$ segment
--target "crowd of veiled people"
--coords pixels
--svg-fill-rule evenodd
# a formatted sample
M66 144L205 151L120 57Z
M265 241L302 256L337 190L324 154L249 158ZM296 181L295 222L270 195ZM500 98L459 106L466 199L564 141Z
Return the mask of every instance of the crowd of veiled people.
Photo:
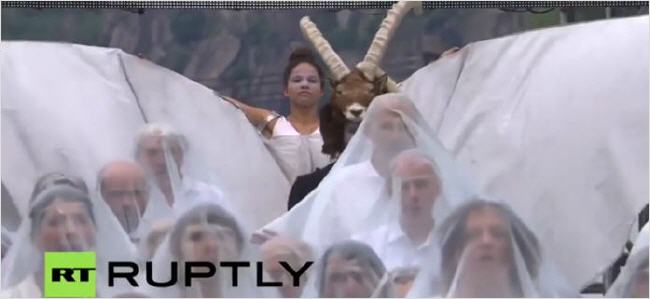
M95 251L97 261L96 297L511 297L576 297L581 291L568 284L550 257L545 243L536 236L535 230L504 201L478 193L470 175L464 172L428 126L410 99L400 94L386 94L374 98L361 123L346 127L345 150L330 156L313 151L324 143L316 122L318 100L323 94L323 73L313 59L303 55L293 60L285 71L285 93L291 101L292 113L284 118L230 99L260 131L283 172L293 182L288 211L260 229L255 230L249 226L250 218L238 210L237 190L226 193L217 181L188 172L184 166L192 146L185 134L166 124L149 124L142 128L133 144L133 160L110 161L97 172L94 191L76 174L54 172L44 174L37 179L30 197L28 214L11 238L3 232L2 297L43 297L43 253L55 251ZM648 297L647 225L635 245L625 266L608 293L613 296ZM190 286L184 283L183 265L193 262L209 262L215 265L230 261L248 261L252 266L239 269L236 281L229 268L216 267L213 274L192 279ZM131 261L140 265L137 288L124 279L108 287L107 261ZM151 281L170 282L165 288L152 285ZM272 286L260 286L259 280L276 283ZM263 186L249 186L260 189L260 196L264 196Z
M3 295L10 297L41 297L43 285L42 254L47 251L95 251L97 256L97 297L133 296L154 297L433 297L519 297L578 296L578 291L567 286L546 256L543 245L526 223L507 204L475 193L470 182L458 168L450 155L438 142L408 98L396 93L376 97L363 122L332 169L314 191L292 209L255 234L246 227L245 219L218 186L206 183L183 172L182 164L189 144L182 134L165 125L151 124L142 129L135 143L135 161L112 161L97 173L97 190L90 190L82 179L73 174L47 173L36 181L30 199L29 215L13 238L11 247L3 257ZM174 270L182 277L181 267L170 270L171 262L207 261L218 264L223 261L263 261L262 276L267 281L281 282L282 286L264 287L256 285L257 273L252 269L240 276L236 287L229 272L219 267L214 276L195 279L190 287L178 282L170 287L155 287L145 284L144 272L138 279L142 283L136 288L125 282L109 288L104 282L106 273L101 262L111 260L130 260L142 264L151 260L155 281L167 281ZM641 254L633 255L621 275L616 295L648 297L648 262L646 237ZM309 261L315 262L298 279L285 269L300 269Z

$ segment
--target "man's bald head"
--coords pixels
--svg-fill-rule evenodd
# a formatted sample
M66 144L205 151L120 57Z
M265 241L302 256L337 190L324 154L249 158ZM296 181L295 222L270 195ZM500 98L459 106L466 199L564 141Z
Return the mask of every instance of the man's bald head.
M391 185L397 183L399 189L401 201L401 211L403 217L414 218L421 216L431 217L433 206L441 191L441 182L434 163L426 154L416 149L412 149L401 152L391 163Z
M127 232L131 232L135 230L144 211L147 205L148 199L148 187L144 172L136 162L126 161L113 161L104 166L98 175L98 186L103 199L104 199Z
M402 153L395 158L391 166L391 172L393 176L397 176L402 177L406 176L423 175L437 175L432 161L422 153L417 150L407 150Z

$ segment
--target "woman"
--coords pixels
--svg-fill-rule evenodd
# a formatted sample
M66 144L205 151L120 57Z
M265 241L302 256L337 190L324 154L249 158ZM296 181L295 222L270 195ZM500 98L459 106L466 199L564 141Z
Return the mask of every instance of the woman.
M119 222L103 219L112 216L108 210L99 210L85 192L67 184L55 184L46 187L35 193L36 197L32 200L28 219L24 223L18 231L16 243L9 252L7 257L3 264L2 296L14 297L42 297L44 293L43 284L43 252L88 251L95 251L97 260L97 296L110 296L116 293L130 290L130 286L119 284L111 288L104 283L107 281L106 262L112 260L129 260L125 253L120 254L120 259L116 259L115 252L120 251L128 252L129 242L125 235L118 237Z
M275 112L247 105L231 98L225 98L244 112L249 120L265 138L266 144L290 183L294 181L297 176L307 174L330 163L330 157L321 152L323 142L319 128L318 102L324 94L324 74L311 52L305 48L299 48L292 52L283 74L284 96L288 97L290 102L290 112L287 117L281 116Z
M356 298L368 298L375 294L379 286L380 282L386 271L384 264L371 247L363 243L351 240L347 240L333 245L324 252L318 263L317 269L318 275L314 281L317 285L318 297L323 298L343 298L347 297ZM378 297L386 297L386 294L378 294ZM312 295L308 293L305 295Z

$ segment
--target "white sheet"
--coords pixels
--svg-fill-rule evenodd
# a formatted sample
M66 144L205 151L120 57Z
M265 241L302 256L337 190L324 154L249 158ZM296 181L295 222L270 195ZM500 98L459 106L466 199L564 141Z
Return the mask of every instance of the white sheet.
M146 117L148 122L166 122L176 127L189 138L190 148L185 160L193 176L219 185L242 214L248 216L249 225L257 227L273 219L285 210L290 186L258 136L243 114L231 105L222 101L209 89L178 74L120 50L61 43L29 42L2 42L2 180L17 203L18 209L25 214L28 198L36 178L45 172L59 170L82 176L92 189L95 185L95 175L103 164L114 159L133 159L135 135Z
M402 84L402 90L412 98L448 149L473 172L485 193L498 196L511 204L533 228L543 242L550 242L555 250L549 253L575 287L584 285L603 269L619 254L638 213L648 200L648 16L595 22L535 31L472 44L419 70Z

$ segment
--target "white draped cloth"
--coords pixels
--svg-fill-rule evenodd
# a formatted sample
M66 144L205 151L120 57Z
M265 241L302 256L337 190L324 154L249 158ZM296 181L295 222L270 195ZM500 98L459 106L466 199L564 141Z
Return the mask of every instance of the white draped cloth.
M411 98L447 149L475 175L482 191L507 201L523 219L527 219L542 243L548 244L549 254L576 289L586 285L617 258L638 213L648 201L648 140L649 24L647 15L550 28L469 44L454 54L443 57L419 70L401 84L401 90Z

